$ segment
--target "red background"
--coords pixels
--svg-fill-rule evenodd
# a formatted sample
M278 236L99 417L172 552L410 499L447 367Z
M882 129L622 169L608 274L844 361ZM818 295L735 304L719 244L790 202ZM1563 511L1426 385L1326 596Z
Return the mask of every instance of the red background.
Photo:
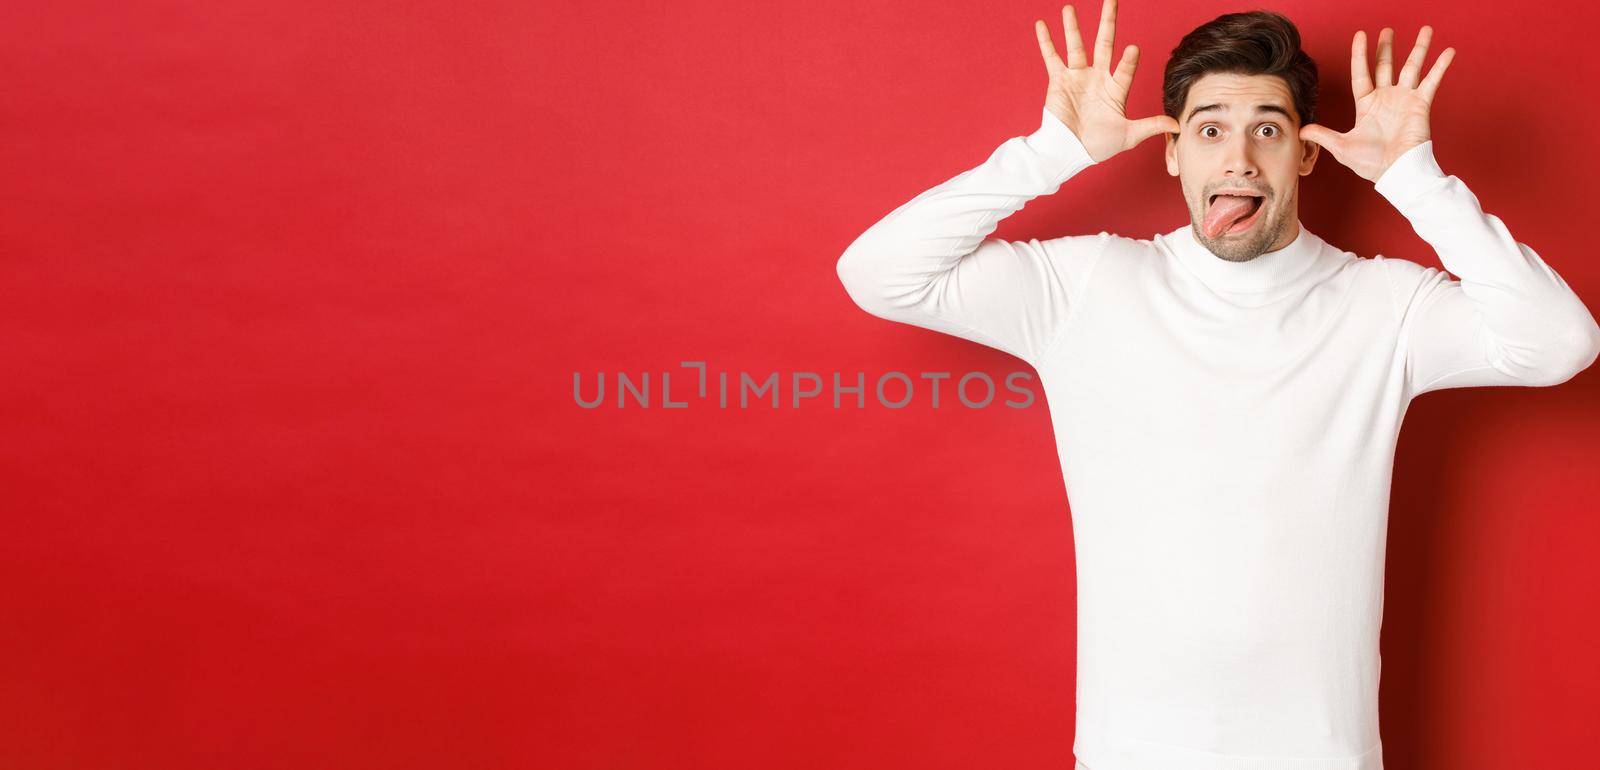
M1043 17L1060 36L1059 6L1048 3L447 3L10 3L0 14L4 278L0 282L0 503L0 765L9 768L885 768L1070 767L1074 684L1074 570L1070 520L1046 409L942 407L792 408L578 408L572 374L660 371L701 359L715 372L1010 372L1027 366L997 350L870 317L850 304L833 262L858 233L911 196L980 162L1002 141L1037 127L1045 82L1031 23ZM1396 464L1384 637L1383 736L1394 768L1570 768L1589 760L1600 695L1596 511L1600 375L1588 370L1561 387L1457 390L1426 395L1411 408ZM1599 73L1585 4L1282 2L1323 69L1325 123L1349 127L1347 44L1354 29L1396 25L1407 47L1422 22L1459 52L1434 109L1438 159L1594 305L1600 286L1591 240ZM1111 231L1142 238L1185 223L1179 192L1150 141L1007 220L997 235L1017 238ZM1344 249L1438 262L1370 186L1325 156L1306 183L1303 222ZM1154 113L1161 65L1183 31L1236 6L1150 0L1125 5L1118 41L1146 49L1131 112Z

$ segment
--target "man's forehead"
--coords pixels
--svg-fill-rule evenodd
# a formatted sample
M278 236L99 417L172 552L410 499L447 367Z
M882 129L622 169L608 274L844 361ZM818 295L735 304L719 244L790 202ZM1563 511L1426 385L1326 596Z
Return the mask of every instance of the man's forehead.
M1277 75L1242 75L1234 73L1212 73L1201 77L1190 86L1183 115L1186 119L1197 107L1214 106L1213 110L1247 117L1263 107L1278 108L1272 112L1292 110L1292 97L1286 83Z

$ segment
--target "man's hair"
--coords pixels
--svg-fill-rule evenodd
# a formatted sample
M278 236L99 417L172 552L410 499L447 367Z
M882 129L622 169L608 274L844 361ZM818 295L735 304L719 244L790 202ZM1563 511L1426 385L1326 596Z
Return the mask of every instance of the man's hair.
M1163 89L1163 110L1178 121L1192 84L1208 73L1234 73L1244 75L1275 75L1285 80L1302 126L1314 121L1318 82L1316 63L1300 48L1300 36L1295 26L1284 15L1264 10L1223 14L1188 33L1173 50L1164 70Z

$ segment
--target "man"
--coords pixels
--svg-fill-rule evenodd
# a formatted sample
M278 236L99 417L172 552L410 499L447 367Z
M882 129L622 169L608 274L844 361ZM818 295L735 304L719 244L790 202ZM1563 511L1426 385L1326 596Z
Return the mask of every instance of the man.
M1600 325L1559 275L1482 208L1460 179L1443 174L1433 155L1428 110L1454 52L1447 48L1423 75L1431 29L1423 26L1408 58L1395 72L1391 29L1381 31L1370 76L1364 34L1356 33L1351 52L1356 125L1344 134L1313 124L1317 74L1291 22L1268 11L1223 15L1185 36L1165 68L1164 114L1130 121L1123 112L1139 54L1132 45L1111 69L1116 0L1105 0L1091 63L1069 5L1063 9L1067 57L1060 59L1042 20L1035 27L1050 79L1040 128L1002 143L987 161L913 198L863 233L838 260L837 271L852 300L873 315L952 334L1012 353L1035 366L1049 402L1076 535L1079 616L1076 755L1082 770L1382 770L1377 710L1387 508L1396 438L1409 401L1427 391L1474 386L1551 386L1568 380L1600 356ZM1163 133L1167 170L1179 180L1191 223L1145 241L1101 233L1042 241L985 240L1000 220L1075 174ZM1410 261L1345 253L1304 229L1297 216L1299 178L1310 174L1321 148L1365 179L1406 217L1451 274Z

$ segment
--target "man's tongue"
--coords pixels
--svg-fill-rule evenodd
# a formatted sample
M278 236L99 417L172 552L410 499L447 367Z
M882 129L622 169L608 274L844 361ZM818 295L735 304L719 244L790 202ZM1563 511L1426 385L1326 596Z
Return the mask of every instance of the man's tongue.
M1257 199L1253 197L1223 194L1217 196L1208 210L1202 226L1208 237L1215 238L1242 219L1250 215Z

